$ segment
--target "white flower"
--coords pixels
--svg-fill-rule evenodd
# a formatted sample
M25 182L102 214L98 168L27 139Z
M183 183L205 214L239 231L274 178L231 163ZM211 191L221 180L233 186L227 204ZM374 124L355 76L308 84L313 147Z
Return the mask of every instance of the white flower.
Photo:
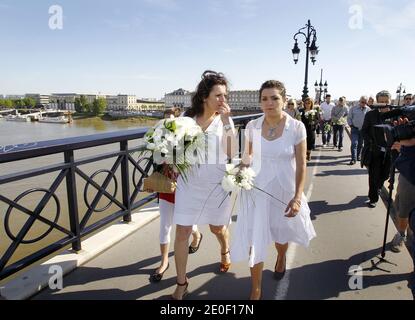
M156 146L154 143L148 143L146 147L147 149L152 151L155 150Z
M253 180L256 175L255 171L251 168L246 168L246 167L241 170L240 174L244 180L253 181Z
M235 181L235 176L231 175L225 175L223 179L221 184L223 189L227 192L232 192L237 190L236 179Z
M205 138L203 132L194 119L188 117L173 118L160 120L154 127L148 131L145 137L147 144L146 149L152 152L154 162L160 164L167 164L173 172L185 173L184 168L189 168L190 166L202 162L199 160L195 161L193 160L200 159L200 155L205 146L204 144Z
M244 180L240 183L240 187L245 190L249 190L248 191L252 189L253 188L252 184L245 180Z

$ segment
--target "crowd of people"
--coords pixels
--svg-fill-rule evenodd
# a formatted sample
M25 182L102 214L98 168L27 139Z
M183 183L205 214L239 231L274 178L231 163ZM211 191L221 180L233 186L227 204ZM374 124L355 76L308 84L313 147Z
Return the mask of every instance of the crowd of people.
M349 128L351 137L350 167L359 162L368 168L369 177L368 206L373 209L378 202L380 190L389 175L391 164L391 149L408 154L415 144L415 139L405 142L396 142L393 147L387 145L384 134L374 126L384 122L384 114L390 109L391 95L386 90L376 94L376 102L370 97L362 96L357 104L349 107L345 96L339 97L336 103L332 103L332 95L326 94L324 102L318 105L309 97L299 103L294 99L287 99L286 88L282 82L273 80L262 83L259 94L263 116L248 123L245 132L245 143L241 156L241 167L259 168L256 173L255 183L262 192L256 191L254 203L248 201L239 206L237 222L231 242L229 232L232 204L228 197L218 205L218 199L206 197L223 177L226 162L237 157L236 131L231 116L231 109L227 102L228 82L223 74L207 70L202 76L192 100L192 106L182 115L193 118L203 131L207 139L206 150L217 155L217 163L201 164L193 166L185 181L179 174L175 194L160 195L160 232L161 264L150 278L155 282L161 281L169 265L168 258L171 225L176 224L176 235L174 245L174 253L177 276L176 286L172 299L181 300L186 296L189 283L187 272L188 255L198 250L203 237L196 226L208 224L219 243L219 273L225 273L231 268L231 262L248 261L251 273L251 288L250 299L261 299L262 275L268 246L274 242L277 252L274 274L276 281L283 279L286 269L286 253L290 242L307 247L316 234L310 219L310 212L304 192L307 161L312 159L311 152L316 149L316 135L322 134L322 148L332 147L342 152L345 128ZM398 232L393 239L392 247L397 253L404 243L411 213L415 208L415 199L407 194L415 194L415 187L411 179L400 175L397 198L395 202L398 213ZM406 105L414 105L414 98L408 94L404 99ZM202 205L208 214L200 215ZM189 239L192 234L192 241L189 246Z

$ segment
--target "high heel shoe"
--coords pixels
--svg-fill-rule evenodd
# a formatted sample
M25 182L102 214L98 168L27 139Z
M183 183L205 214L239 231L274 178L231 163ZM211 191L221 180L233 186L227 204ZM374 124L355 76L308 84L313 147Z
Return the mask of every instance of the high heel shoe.
M220 268L219 272L222 273L226 273L229 269L231 265L231 262L227 263L225 263L221 262L220 264ZM223 253L220 254L223 256L225 256L231 253L230 252L229 249L227 252Z
M153 282L159 282L161 281L163 277L165 272L169 269L169 262L168 264L164 271L162 272L157 272L155 271L150 277L150 281Z
M192 254L197 252L199 248L203 238L203 234L201 233L200 232L200 237L198 243L196 247L192 247L190 244L189 249L189 254Z
M187 278L185 282L186 283L181 284L178 282L176 282L176 285L179 287L185 287L182 295L180 299L179 299L175 297L174 298L174 294L172 295L171 296L172 300L183 300L184 298L188 293L188 286L189 284Z
M284 276L286 272L286 257L284 257L284 270L285 271L281 272L276 271L279 259L279 255L278 257L274 268L274 278L277 280L281 280Z

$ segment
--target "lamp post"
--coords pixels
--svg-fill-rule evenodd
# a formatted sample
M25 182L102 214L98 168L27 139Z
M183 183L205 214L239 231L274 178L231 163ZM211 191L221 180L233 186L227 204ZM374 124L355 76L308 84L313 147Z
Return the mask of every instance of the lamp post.
M294 36L295 43L292 52L295 64L297 65L300 52L300 49L298 45L298 41L297 37L302 34L305 38L306 50L305 78L302 98L303 100L308 97L308 76L309 56L311 61L314 65L316 61L316 57L319 51L316 45L317 37L315 28L311 24L309 19L307 25L299 30Z
M318 102L319 106L321 102L321 96L324 91L324 98L328 91L328 84L326 80L324 84L323 85L322 79L323 69L321 69L321 73L320 82L319 84L316 80L314 87L315 85L315 90L317 95L318 93Z
M398 101L397 105L400 106L401 97L402 93L404 96L406 93L405 85L404 87L401 82L397 90Z

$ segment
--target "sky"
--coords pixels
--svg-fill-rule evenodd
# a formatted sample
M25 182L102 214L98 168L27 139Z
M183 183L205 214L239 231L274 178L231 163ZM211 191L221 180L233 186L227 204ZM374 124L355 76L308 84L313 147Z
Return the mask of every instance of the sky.
M304 86L305 64L305 37L299 37L300 56L298 64L294 64L291 51L294 44L293 35L310 21L316 30L319 51L316 64L309 66L309 91L314 94L314 82L320 79L320 70L323 69L323 80L328 82L330 92L334 97L345 96L350 100L356 100L362 95L373 95L385 88L394 94L401 82L407 91L415 94L415 78L413 74L415 63L415 0L338 0L290 1L268 0L43 0L0 0L0 94L48 93L134 94L142 98L162 98L164 94L179 88L193 91L205 69L223 72L229 80L231 90L257 90L264 81L274 79L284 82L290 95L300 97ZM57 6L63 11L56 11Z

